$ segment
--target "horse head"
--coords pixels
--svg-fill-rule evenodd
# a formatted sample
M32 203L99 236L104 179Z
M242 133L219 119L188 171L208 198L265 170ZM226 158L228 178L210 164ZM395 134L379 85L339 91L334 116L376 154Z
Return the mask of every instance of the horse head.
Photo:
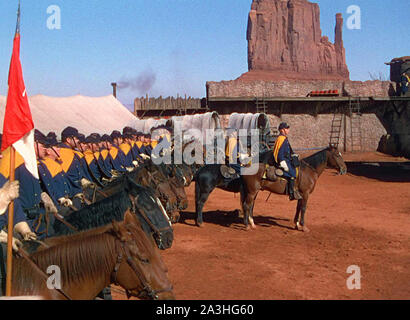
M112 233L117 240L117 251L118 255L117 260L112 277L114 282L125 289L128 297L133 296L143 299L175 299L172 289L172 285L167 274L167 269L157 249L152 240L148 238L142 229L138 220L132 212L126 211L123 224L115 221L111 222L113 226Z
M328 155L327 159L327 164L328 166L339 170L339 175L343 175L347 173L347 167L343 159L342 155L335 146L331 145L327 148Z

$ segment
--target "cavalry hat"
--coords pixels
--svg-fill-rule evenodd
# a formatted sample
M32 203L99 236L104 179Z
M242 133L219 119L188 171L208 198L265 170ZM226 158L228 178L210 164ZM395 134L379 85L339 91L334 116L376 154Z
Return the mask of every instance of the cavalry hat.
M35 129L34 134L34 140L37 142L42 144L46 146L50 146L51 144L49 140L47 138L42 132L37 129Z
M132 134L134 133L134 129L128 126L124 127L122 132L123 134L123 135L127 133Z
M101 140L101 135L97 133L93 133L89 135L94 138L96 142L94 143L99 143Z
M49 143L51 146L55 146L59 144L59 142L57 140L57 136L55 132L49 132L46 137L49 142Z
M85 138L85 143L98 143L98 141L95 136L91 135L89 135L89 136Z
M121 138L122 137L121 133L117 130L114 130L111 134L111 138L113 139L117 138Z
M77 136L81 144L82 143L87 143L85 142L86 138L84 134L78 134L78 136Z
M101 137L101 141L102 141L106 142L104 141L112 142L112 137L110 135L106 134L105 134Z
M61 134L61 140L64 140L65 138L72 137L78 137L79 133L77 129L69 126L64 129Z
M126 138L133 139L133 134L130 132L126 132L122 134L123 138Z
M281 122L278 128L278 130L285 129L291 128L290 127L286 122L282 122L282 124Z

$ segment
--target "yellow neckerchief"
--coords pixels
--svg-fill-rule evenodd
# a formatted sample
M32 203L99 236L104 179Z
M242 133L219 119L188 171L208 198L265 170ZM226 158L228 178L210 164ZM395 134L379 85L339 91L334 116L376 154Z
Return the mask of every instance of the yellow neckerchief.
M280 149L287 137L283 135L279 135L275 143L274 148L274 157L276 162L278 163L278 154Z
M60 158L62 161L62 162L61 166L66 174L71 165L73 161L75 154L74 150L73 150L70 148L60 148Z
M233 155L232 155L234 150L235 150L237 143L237 138L233 137L230 137L226 146L226 157L229 157L229 160L230 162L234 162Z
M104 161L105 161L109 153L110 152L106 149L103 149L100 153Z
M94 160L95 160L93 152L90 150L88 150L84 152L84 156L88 165L90 165L90 163Z
M141 141L137 141L136 143L138 148L141 148L143 144L143 142Z
M151 145L153 149L157 146L158 142L157 140L153 140L151 143Z
M52 159L48 158L46 158L41 161L45 164L45 165L53 178L63 170L61 165L57 162Z
M410 78L407 74L403 75L406 77L408 82L410 82Z
M7 179L9 178L10 172L10 153L11 147L8 148L2 152L3 157L0 161L0 173ZM23 163L24 165L24 160L22 156L16 151L15 152L15 169L19 168Z
M129 151L131 150L131 146L127 143L123 143L118 147L125 153L123 154L128 155Z
M144 142L143 145L145 146L149 146L149 143L148 142Z
M82 152L74 150L74 151L79 157L81 160L84 156L84 154Z
M118 154L118 149L116 147L112 146L109 152L110 152L111 155L114 160L115 160Z
M98 161L98 160L100 156L100 152L98 151L96 152L94 152L94 156L97 161Z
M135 141L132 140L131 143L131 147L134 147Z

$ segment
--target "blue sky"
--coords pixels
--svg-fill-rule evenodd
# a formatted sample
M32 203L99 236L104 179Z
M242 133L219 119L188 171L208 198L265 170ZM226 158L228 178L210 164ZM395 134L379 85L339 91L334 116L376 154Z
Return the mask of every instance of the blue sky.
M247 52L246 29L251 0L119 0L115 1L101 0L22 0L21 35L21 56L25 81L29 95L42 94L53 96L69 96L79 94L96 96L112 94L111 82L131 80L138 83L131 87L118 90L118 98L125 104L130 105L135 97L145 95L144 86L139 82L145 75L151 80L149 94L154 96L189 95L196 97L205 97L205 81L233 80L247 71ZM346 11L350 5L358 5L361 9L361 30L343 29L347 60L352 80L369 80L369 72L388 74L388 67L383 63L399 56L410 55L408 16L410 0L318 0L321 10L321 33L334 41L335 13L342 12L345 22L349 15ZM17 0L0 0L0 95L7 95L7 80L16 18ZM47 9L52 4L61 8L61 30L51 30L47 29Z

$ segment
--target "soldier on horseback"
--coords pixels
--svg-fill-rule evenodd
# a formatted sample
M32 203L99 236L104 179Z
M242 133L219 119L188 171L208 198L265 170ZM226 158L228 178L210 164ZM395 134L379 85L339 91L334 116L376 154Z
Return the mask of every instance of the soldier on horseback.
M283 122L278 127L280 134L276 141L273 149L274 151L274 157L276 162L284 171L284 175L288 180L288 184L289 196L290 200L298 200L303 199L299 192L297 188L295 188L296 171L296 167L294 164L294 155L288 139L289 129L290 127L287 123Z

